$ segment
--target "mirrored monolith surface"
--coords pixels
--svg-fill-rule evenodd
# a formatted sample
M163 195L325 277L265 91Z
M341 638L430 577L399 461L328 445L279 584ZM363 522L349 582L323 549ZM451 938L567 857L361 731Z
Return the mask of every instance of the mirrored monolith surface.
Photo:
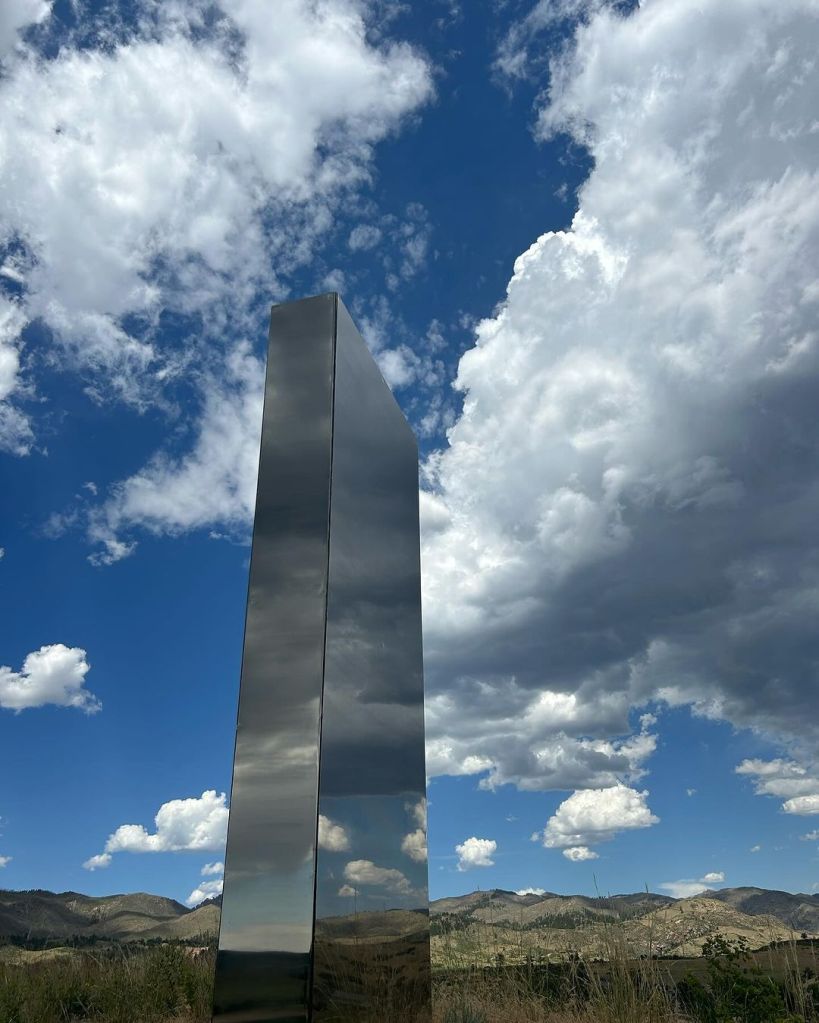
M272 309L261 446L213 1018L220 1023L381 1021L420 1023L429 1019L430 999L417 466L417 443L339 297L331 294L277 306Z

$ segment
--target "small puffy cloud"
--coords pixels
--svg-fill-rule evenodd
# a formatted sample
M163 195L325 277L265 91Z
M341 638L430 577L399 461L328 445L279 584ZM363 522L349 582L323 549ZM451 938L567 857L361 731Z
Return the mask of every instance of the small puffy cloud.
M226 793L219 794L214 790L207 790L198 797L171 800L162 805L154 818L156 829L152 834L141 824L126 824L119 827L110 835L105 845L104 853L130 852L134 853L221 850L225 847L229 812L226 805Z
M193 907L208 899L211 899L221 894L223 890L223 879L200 882L185 900L186 905Z
M801 839L807 841L819 841L819 830L813 830L801 836Z
M71 648L59 643L43 646L38 650L27 655L19 672L5 666L0 666L0 706L18 712L24 709L52 705L78 708L89 714L95 713L101 709L101 702L84 687L85 677L90 669L85 649Z
M423 829L419 828L403 837L401 847L402 851L412 859L417 862L425 862L427 859L427 843L426 834Z
M337 894L342 897L354 897L356 894L356 888L348 884L343 884L339 889Z
M9 862L11 862L12 858L11 856L0 856L0 869L6 867Z
M545 894L545 889L537 887L528 887L516 891L516 894L520 896L533 895L541 896Z
M222 875L224 872L224 863L220 861L216 862L210 863L204 865L201 870L201 876L207 876Z
M403 894L409 893L411 889L410 881L398 869L378 867L370 860L354 860L345 865L344 874L345 879L357 887L364 885L382 887Z
M750 848L749 852L753 853L757 853L761 851L761 845L757 844Z
M112 861L112 855L109 853L104 853L95 855L84 861L82 865L84 869L92 872L96 870L107 868Z
M696 788L687 788L686 791L686 796L691 797L695 795L697 791Z
M585 846L573 846L562 850L564 857L573 862L579 862L598 859L599 855L597 853Z
M366 250L372 249L380 242L382 235L381 230L374 225L361 224L356 226L351 232L348 241L349 248L353 251Z
M819 814L819 793L814 794L799 796L786 800L783 804L783 809L786 813L800 815L808 815Z
M778 758L768 761L757 759L745 759L735 769L735 773L753 777L755 792L760 795L770 795L782 797L789 797L819 791L819 778L811 774L804 765L795 761Z
M478 867L489 867L494 865L493 856L497 848L497 841L488 839L473 837L466 839L463 843L456 845L455 850L458 856L457 870L462 871Z
M649 827L659 822L659 818L652 814L646 802L648 791L639 791L619 784L608 788L580 790L575 792L564 801L549 820L541 835L544 847L550 848L573 849L575 853L567 858L579 860L595 858L585 847L613 839L618 832Z
M325 816L320 814L318 825L318 840L319 848L335 852L344 851L350 848L350 841L349 836L343 826L333 822Z
M722 883L725 879L725 874L721 871L713 872L706 873L702 879L704 883L709 884Z
M700 879L684 879L662 883L658 886L667 892L674 898L680 899L693 897L705 891L712 890L714 885L722 883L726 878L723 871L705 873Z

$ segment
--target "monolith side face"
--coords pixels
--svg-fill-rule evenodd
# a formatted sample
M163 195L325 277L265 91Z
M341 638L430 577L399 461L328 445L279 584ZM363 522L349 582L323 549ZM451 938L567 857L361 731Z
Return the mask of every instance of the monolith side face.
M430 999L417 466L416 440L342 303L334 293L278 306L272 310L261 445L213 1017L219 1023L358 1020L422 1021L428 1019Z

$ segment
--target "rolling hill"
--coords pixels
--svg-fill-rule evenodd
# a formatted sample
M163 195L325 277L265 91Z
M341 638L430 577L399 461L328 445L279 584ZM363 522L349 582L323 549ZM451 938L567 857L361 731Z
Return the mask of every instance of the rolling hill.
M93 936L123 941L141 938L192 938L215 935L218 931L220 908L211 901L191 910L172 899L143 893L93 897L73 892L55 893L43 890L13 891L0 890L0 943L4 938L53 939Z
M751 948L762 948L770 943L819 934L819 897L755 888L728 888L682 899L647 892L597 898L551 893L519 895L505 890L480 891L434 900L430 905L434 959L481 957L486 949L514 956L533 954L563 955L574 950L589 956L606 955L606 945L615 939L626 944L631 955L645 954L649 948L661 955L699 955L704 939L713 934L745 939ZM42 890L0 892L0 942L23 939L58 941L75 937L122 941L141 939L207 940L217 936L221 909L219 898L190 909L170 898L140 893L93 897L73 892L54 893ZM357 917L337 917L320 922L321 935L342 941L347 934L379 933L379 914L359 913ZM417 929L417 914L404 913L408 932ZM397 917L390 913L390 931L394 931Z

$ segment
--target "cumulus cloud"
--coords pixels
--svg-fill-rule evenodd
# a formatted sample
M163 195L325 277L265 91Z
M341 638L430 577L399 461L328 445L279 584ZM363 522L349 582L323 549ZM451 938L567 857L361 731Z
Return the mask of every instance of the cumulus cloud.
M210 863L204 865L201 870L201 876L205 876L222 875L224 872L224 863L220 861L216 862Z
M819 814L819 793L802 796L797 796L787 800L783 804L783 810L788 814L806 815Z
M458 856L457 870L462 871L477 867L489 867L495 865L491 857L495 854L497 847L497 841L489 839L473 837L466 839L463 843L456 845L455 850Z
M215 897L222 894L223 888L223 879L200 882L185 900L186 905L190 907L195 907L204 901Z
M734 769L737 774L749 776L753 779L755 794L782 797L787 797L781 806L786 813L804 814L819 813L819 776L814 765L811 769L805 764L782 758L777 758L769 761L758 759L745 759Z
M318 5L302 0L282 0L272 21L265 0L221 0L210 23L196 5L153 5L131 26L117 25L98 47L74 48L68 38L56 58L16 60L0 83L0 255L14 242L4 273L20 294L13 307L0 307L0 385L11 399L19 377L20 327L35 318L50 328L51 361L83 373L89 395L98 403L114 400L175 415L180 397L200 402L202 417L175 449L162 449L144 470L115 488L90 533L100 545L99 564L127 555L131 544L113 531L137 526L172 532L247 518L247 453L258 442L259 382L231 381L232 362L257 340L269 300L286 296L288 275L308 262L346 196L367 184L374 145L432 94L427 62L404 43L371 40L365 6L336 0ZM31 446L30 424L7 401L0 406L0 443L22 453ZM47 5L14 0L4 6L0 40L25 16L37 17ZM211 446L214 421L227 426L226 458ZM174 331L163 329L162 318L172 315Z
M403 894L408 894L411 890L410 882L403 873L396 869L378 867L370 860L357 860L349 862L344 868L344 879L357 887L364 886L382 887Z
M318 824L318 843L320 848L330 851L343 851L350 848L350 841L348 833L343 826L333 822L325 816L320 814Z
M524 888L516 891L516 895L523 896L532 894L534 895L541 896L545 894L545 889L537 887L530 887L528 888Z
M598 859L600 855L585 846L574 846L562 849L564 857L573 862L579 862Z
M569 230L545 233L517 260L503 306L477 326L475 344L460 360L456 383L464 410L448 432L448 446L429 457L423 474L435 525L423 534L425 652L430 699L430 773L492 773L498 782L534 788L596 789L636 780L653 748L631 724L639 708L680 707L794 744L792 758L802 763L819 737L819 681L814 656L819 557L816 532L819 353L816 330L819 199L815 121L819 27L812 1L670 0L640 5L628 17L594 4L563 54L553 58L536 129L542 138L564 131L590 151L594 167L578 194L579 207ZM789 810L812 806L807 792Z
M198 797L171 800L161 805L154 819L155 831L150 833L142 824L125 824L118 827L107 839L103 853L86 862L98 861L95 866L108 866L112 854L121 852L142 853L223 850L226 842L229 811L226 805L226 794L207 789Z
M52 705L78 708L89 714L99 711L102 705L98 699L84 687L85 677L90 669L85 650L58 643L44 646L27 655L19 672L7 666L0 666L0 706L18 712L24 709Z
M417 862L425 862L427 859L427 839L425 831L420 828L404 836L401 845L402 851L413 860Z
M355 887L348 884L343 884L339 889L337 894L341 897L353 897L356 895L357 891Z
M724 872L709 872L699 879L685 879L662 883L658 886L667 892L674 898L690 898L709 890L713 890L713 886L725 880Z
M540 839L546 848L561 848L569 859L576 861L597 858L588 846L612 840L619 832L649 827L659 822L659 818L652 814L646 802L648 791L639 791L619 784L608 788L580 790L575 792L560 804L542 832L533 834L533 839Z
M6 867L9 862L11 862L12 858L11 856L0 856L0 869Z
M99 869L105 869L112 863L112 857L110 853L103 853L95 855L84 861L82 865L84 869L92 872Z

